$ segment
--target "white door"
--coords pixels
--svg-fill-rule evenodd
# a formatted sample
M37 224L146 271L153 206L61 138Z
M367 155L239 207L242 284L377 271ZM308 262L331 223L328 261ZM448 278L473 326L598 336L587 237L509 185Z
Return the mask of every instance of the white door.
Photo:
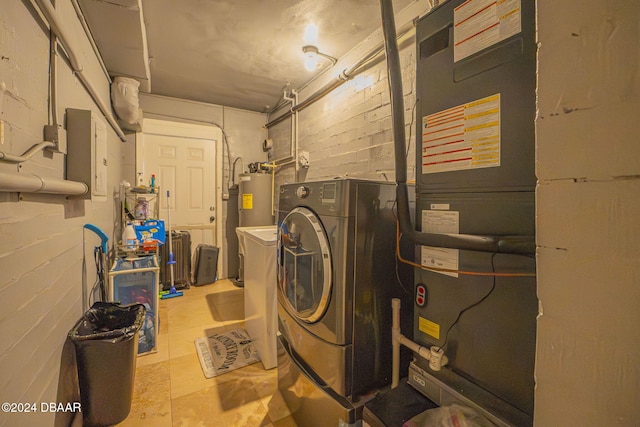
M148 185L152 174L155 174L157 184L160 188L160 218L167 222L167 204L169 200L171 225L172 230L185 230L190 232L193 252L197 245L203 243L220 247L219 240L222 235L222 218L218 218L218 207L221 206L222 186L221 151L218 146L222 142L220 129L213 126L209 126L149 119L144 119L142 135L136 147L136 172L142 175L143 182ZM167 190L171 194L167 200ZM220 271L220 256L218 270Z

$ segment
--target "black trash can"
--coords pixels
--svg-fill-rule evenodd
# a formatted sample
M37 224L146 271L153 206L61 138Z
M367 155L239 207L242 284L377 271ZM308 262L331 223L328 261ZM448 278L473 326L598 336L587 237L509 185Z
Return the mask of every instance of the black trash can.
M84 426L107 426L119 423L127 417L130 411L134 384L139 331L145 319L146 310L143 304L122 305L115 303L97 302L83 315L69 333L69 337L75 346L80 394Z

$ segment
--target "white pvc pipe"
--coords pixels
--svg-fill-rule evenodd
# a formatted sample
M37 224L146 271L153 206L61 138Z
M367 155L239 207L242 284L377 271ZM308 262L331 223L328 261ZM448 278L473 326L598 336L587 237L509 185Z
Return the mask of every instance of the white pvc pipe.
M40 193L70 195L82 195L88 192L88 186L81 182L71 181L52 178L44 178L33 174L9 173L4 173L0 172L0 192L13 192Z
M430 360L430 349L414 342L402 335L400 335L398 340L400 344L406 346L414 352L418 354L418 355L426 360Z
M299 182L299 115L297 111L294 112L295 132L295 151L293 159L294 163L294 167L295 175L296 182ZM299 101L299 94L296 90L291 90L292 94L294 95L295 103L294 105L297 105Z
M89 93L96 104L121 140L126 143L126 136L111 113L110 107L105 104L88 78L84 73L83 68L75 54L72 47L69 42L71 38L62 25L52 4L49 0L36 0L37 3L48 22L52 31L56 34L59 40L67 53L69 60L74 71Z
M397 387L399 383L399 372L400 350L400 343L399 339L400 333L400 323L399 319L401 303L401 300L397 298L393 298L392 301L392 381L391 388Z
M271 169L271 179L272 177L271 184L271 212L272 216L275 215L275 169L281 166L282 165L275 164L275 162L270 162L272 163L263 163L262 166L266 167Z
M407 347L424 359L429 360L430 356L430 349L420 345L412 341L401 334L400 325L400 299L394 298L392 301L392 314L393 318L392 325L392 381L391 388L396 388L399 384L400 351L400 346L403 345Z

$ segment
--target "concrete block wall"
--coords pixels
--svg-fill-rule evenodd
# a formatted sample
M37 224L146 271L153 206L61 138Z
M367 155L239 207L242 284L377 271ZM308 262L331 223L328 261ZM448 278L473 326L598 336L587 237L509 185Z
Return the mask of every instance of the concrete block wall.
M74 200L55 195L0 193L0 338L0 402L36 403L38 411L34 413L3 413L0 417L0 426L22 426L66 424L71 414L40 411L42 403L61 401L79 401L67 387L70 382L58 380L69 373L61 369L65 340L69 331L82 313L82 276L86 274L87 287L91 287L96 277L92 250L100 241L93 233L83 231L83 224L92 223L110 235L109 246L113 244L116 210L113 200L120 178L121 142L111 127L107 124L108 164L108 196L100 200ZM0 0L0 118L4 132L4 139L0 144L0 151L18 155L42 140L43 128L48 122L49 32L31 3ZM56 1L56 7L78 50L78 55L86 73L105 102L109 104L109 83L93 52L69 0ZM106 121L68 65L63 52L59 48L58 71L58 113L60 122L64 123L65 108L92 110L101 121ZM64 155L39 153L21 166L0 162L0 173L33 173L46 177L65 179ZM83 272L83 258L86 258L86 272Z
M276 176L276 187L286 182L312 181L346 176L387 181L395 180L394 151L388 83L385 60L377 63L337 88L324 97L299 112L298 151L309 152L310 167L299 169L297 179L294 164L290 164L278 169ZM400 51L403 80L406 142L408 150L409 179L415 179L415 119L413 119L415 99L415 42ZM273 158L282 158L290 152L292 117L275 125L269 129L269 137L274 140ZM299 103L303 101L310 91L301 91Z
M584 426L638 425L640 417L640 332L636 326L640 323L640 238L640 132L635 125L640 109L640 2L636 0L607 2L595 0L558 2L539 0L537 4L539 48L538 63L538 99L536 171L539 182L537 189L538 294L540 303L537 343L535 407L535 426L565 425Z

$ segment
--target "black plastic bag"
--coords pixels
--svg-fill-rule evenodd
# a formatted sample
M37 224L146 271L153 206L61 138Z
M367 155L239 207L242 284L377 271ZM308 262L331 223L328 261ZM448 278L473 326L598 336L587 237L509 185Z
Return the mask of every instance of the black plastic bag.
M95 302L90 309L86 311L69 333L69 337L74 341L97 340L106 340L113 343L125 340L131 338L142 326L144 322L146 310L143 304L134 304L123 306L116 303Z

